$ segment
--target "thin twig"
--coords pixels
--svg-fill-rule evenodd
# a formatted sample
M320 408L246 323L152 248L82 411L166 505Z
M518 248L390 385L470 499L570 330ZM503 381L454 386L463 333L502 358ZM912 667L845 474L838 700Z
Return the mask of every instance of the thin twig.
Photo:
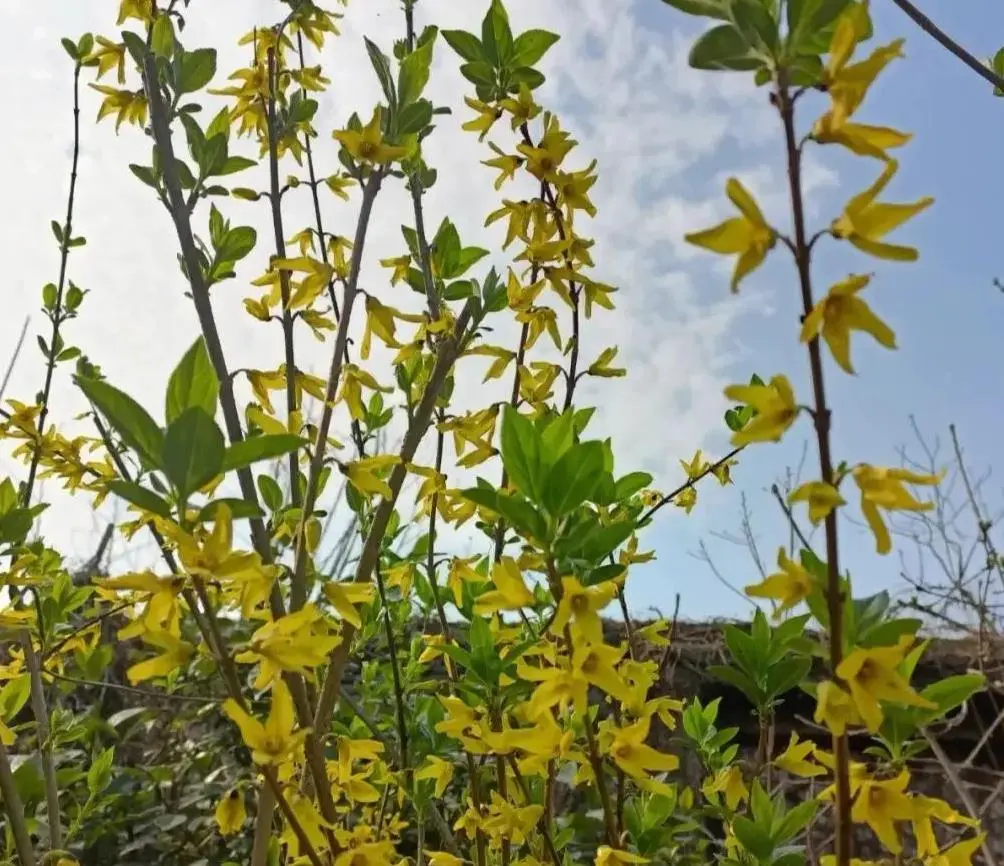
M929 18L908 0L891 0L923 30L968 67L994 86L1004 91L1004 79L985 64L980 62L977 58L952 39Z
M38 749L42 767L49 829L49 841L50 849L59 850L63 848L63 838L60 820L59 791L50 735L49 713L47 707L39 657L35 650L30 632L24 631L21 636L24 657L29 673L31 706L35 718Z
M9 756L6 747L0 738L0 788L10 827L21 866L35 866L35 857L30 835L27 828L23 806L13 774Z

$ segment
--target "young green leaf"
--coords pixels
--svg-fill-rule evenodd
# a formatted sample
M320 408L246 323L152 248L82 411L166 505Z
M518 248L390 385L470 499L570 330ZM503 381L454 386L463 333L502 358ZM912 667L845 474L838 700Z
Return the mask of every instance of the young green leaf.
M216 412L219 389L219 382L206 348L204 339L200 336L186 352L170 377L165 400L165 411L167 423L171 425L187 408L200 407L212 417Z
M184 499L222 473L226 448L224 437L211 416L198 406L186 410L167 428L163 451L163 467L165 473L176 488L179 498Z
M265 434L247 438L227 448L222 463L222 471L227 472L239 469L260 461L272 459L283 456L307 444L307 440L291 434Z
M77 377L76 382L88 399L128 447L137 453L150 467L160 468L165 434L145 409L128 395L105 382L100 380Z
M539 434L531 420L522 415L514 408L508 405L504 408L501 429L501 450L503 465L508 476L517 489L534 502L538 502L546 481Z
M157 494L133 482L120 479L112 479L106 483L111 491L128 502L141 508L150 513L171 520L172 512L169 503Z

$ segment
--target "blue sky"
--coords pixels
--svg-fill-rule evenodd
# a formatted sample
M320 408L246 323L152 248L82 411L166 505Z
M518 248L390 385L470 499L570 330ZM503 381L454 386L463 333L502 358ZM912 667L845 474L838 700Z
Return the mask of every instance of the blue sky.
M592 193L600 214L584 231L596 236L597 277L620 287L616 311L595 316L582 335L585 360L616 344L629 377L584 385L577 402L600 407L591 433L613 437L619 471L646 468L667 491L683 476L678 462L699 447L718 456L726 449L722 389L730 382L783 371L805 395L806 354L796 341L798 312L793 270L781 246L735 298L728 295L728 263L684 245L683 233L710 225L730 212L722 189L729 174L741 176L782 231L788 222L779 126L764 98L742 75L692 72L686 52L703 23L652 0L506 0L515 30L545 27L563 37L542 63L548 80L538 95L580 142L569 166L578 170L597 158L601 177ZM875 43L905 35L907 58L890 66L868 97L861 119L913 131L915 138L900 154L901 169L887 194L899 202L933 194L937 203L896 235L922 249L916 265L884 264L830 241L819 246L816 293L851 271L875 271L868 299L897 331L901 349L890 353L859 339L854 349L860 376L850 378L828 363L837 455L853 462L897 463L896 447L911 442L910 413L931 437L957 422L973 466L982 469L996 462L997 397L993 390L998 335L1004 324L1004 298L991 283L1004 269L993 229L1004 191L1004 173L998 170L1004 101L904 17L889 0L874 0ZM82 95L82 143L75 229L89 240L70 260L70 278L91 293L65 337L85 349L115 385L139 397L157 415L169 372L197 335L197 323L178 274L173 233L159 204L126 166L149 161L149 142L137 129L94 123L99 96L85 86ZM31 81L12 95L20 133L0 140L9 212L17 214L0 237L0 258L17 263L0 326L0 347L13 347L27 315L34 333L45 325L37 313L40 286L55 278L58 261L48 223L64 214L69 155L71 67L58 39L86 32L114 34L114 3L61 3L46 11L30 0L0 0L11 38L0 60L0 77ZM810 429L804 419L784 444L748 450L729 490L706 486L691 518L667 507L643 540L660 559L635 571L628 586L629 605L639 614L652 605L670 613L678 591L685 617L740 616L749 607L690 555L704 538L722 575L739 587L757 577L746 551L711 535L739 527L740 492L747 493L758 543L768 567L787 534L778 507L763 489L797 461ZM429 97L454 109L429 139L426 157L441 173L425 204L430 225L449 214L467 244L498 250L504 229L482 225L502 197L524 197L518 188L492 189L493 173L478 164L492 153L459 125L469 117L456 56L437 47ZM321 100L314 158L326 174L338 164L330 130L342 127L353 110L368 117L380 95L362 43L364 33L388 49L404 25L397 0L349 4L341 36L322 58L335 86ZM274 369L282 359L281 339L245 314L241 302L266 266L270 225L262 206L230 200L220 203L228 219L258 227L261 245L213 299L230 366ZM204 0L191 4L185 42L220 48L216 86L247 60L236 39L284 9L276 0ZM821 227L878 174L877 162L847 157L833 148L811 148L805 169L811 222ZM105 522L128 516L112 499L98 510L43 483L43 494L53 502L41 525L50 541L73 558L87 558ZM399 225L411 205L403 189L388 184L377 206L364 260L363 281L389 303L408 309L411 294L390 286L377 260L404 252ZM1004 37L1004 9L996 0L926 3L938 23L980 57L990 56ZM859 592L897 585L898 557L877 558L862 529L843 527L843 562L855 571ZM477 30L489 0L421 0L418 22ZM461 407L508 399L509 378L484 385L475 364L458 375L456 398ZM66 432L91 432L73 419L86 405L65 373L56 376L52 415ZM43 376L42 361L30 337L6 395L30 400ZM352 234L358 202L324 201L327 231ZM327 373L329 348L302 334L297 364L319 374ZM117 569L150 567L156 553L143 541L115 548ZM314 220L308 198L290 199L286 223L289 236ZM374 349L372 370L389 383L388 353ZM494 332L498 344L513 345L517 326L509 321ZM826 103L820 98L802 102L806 126ZM511 151L515 143L505 123L490 138ZM263 166L241 175L239 185L263 185ZM457 537L455 552L472 553L472 540ZM24 477L0 454L0 471ZM488 465L478 473L497 481L499 468ZM237 152L258 156L246 141Z
M872 3L877 43L906 36L906 58L891 65L869 95L860 119L914 132L914 140L900 151L900 171L886 194L887 201L911 201L923 195L934 195L936 204L897 234L921 250L916 265L872 261L848 247L826 240L816 268L816 294L848 271L876 273L868 292L873 307L897 332L900 350L888 353L861 336L852 347L859 375L850 378L829 362L826 373L835 426L835 449L840 458L892 465L898 463L897 446L916 444L907 419L913 414L925 436L940 435L946 445L948 424L956 423L970 462L980 471L999 463L999 430L1003 418L998 387L1004 297L991 283L1004 269L996 227L1004 189L1004 173L999 169L1004 118L1004 101L993 98L990 87L913 25L890 1ZM721 573L740 587L756 577L746 550L708 536L714 527L735 531L739 525L738 490L707 495L689 520L671 514L645 538L658 553L659 562L636 572L628 591L632 609L653 605L671 613L674 593L682 593L682 613L690 618L742 615L750 607L714 579L707 566L690 555L703 536ZM807 396L805 351L795 343L797 305L793 268L779 247L766 268L749 283L773 301L773 314L746 318L736 329L748 352L730 368L738 382L752 373L788 372L798 393ZM771 567L777 544L787 539L782 514L765 489L798 461L803 443L812 435L805 418L783 443L747 451L736 474L737 487L748 494L762 555ZM924 4L941 27L980 58L991 56L1004 38L1004 7L990 0L980 2ZM855 576L857 594L901 587L897 552L878 558L864 529L842 522L842 560ZM837 183L819 194L816 227L838 213L843 201L878 176L878 163L835 153L833 147L819 150L827 165L837 173ZM672 27L683 15L658 3L645 1L638 10L652 28ZM728 284L720 273L709 272L704 291L725 294ZM819 471L812 440L804 477ZM991 504L999 503L999 488L992 477L986 491ZM816 109L805 104L801 113L810 120Z

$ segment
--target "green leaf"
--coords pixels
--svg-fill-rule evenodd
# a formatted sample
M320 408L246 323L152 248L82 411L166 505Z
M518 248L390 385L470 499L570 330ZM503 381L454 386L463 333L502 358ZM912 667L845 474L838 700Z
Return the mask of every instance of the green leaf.
M218 506L223 505L227 506L234 520L264 518L264 513L260 507L243 499L225 497L213 500L201 508L198 517L200 521L213 520Z
M482 27L482 44L485 55L491 64L496 68L506 68L513 56L514 41L509 22L508 14L501 0L493 0L483 20Z
M397 103L394 84L390 66L389 58L382 52L378 46L367 37L364 37L364 43L372 65L375 71L388 104L393 108Z
M544 55L560 38L557 34L542 29L531 29L520 34L514 41L513 58L514 65L524 67L532 67L541 60Z
M133 482L119 479L108 480L107 485L111 491L123 499L151 513L170 520L172 516L171 507L168 502L155 493Z
M235 156L228 156L219 167L214 170L213 176L224 176L240 172L257 165L256 161L247 157Z
M740 690L755 707L763 707L767 702L767 698L764 692L751 677L744 672L736 668L724 666L712 666L706 669L707 674L728 684Z
M401 61L398 80L398 97L400 106L405 106L414 102L422 95L430 77L430 71L433 54L434 38L435 30L432 37L420 44Z
M490 488L479 487L463 490L464 497L478 505L483 506L495 512L513 528L529 539L540 541L546 540L546 525L543 518L532 505L517 498Z
M112 768L114 757L114 747L109 747L97 755L92 762L87 773L87 782L88 792L93 796L100 794L110 785L112 777Z
M803 831L813 819L819 807L819 800L807 800L798 804L777 820L771 836L775 846L781 846L791 841Z
M224 234L216 251L219 261L235 262L244 258L253 250L257 239L257 234L254 228L247 226L239 226L229 230Z
M76 381L93 406L99 411L127 446L133 450L151 467L160 468L165 434L145 409L128 395L103 381L78 377Z
M766 691L769 698L773 699L783 696L799 685L809 674L812 663L810 658L788 657L776 662L768 667L766 673Z
M615 486L614 497L616 501L622 502L649 486L653 480L653 476L645 472L631 472L616 481Z
M728 0L662 0L667 4L686 14L726 20L728 16Z
M851 0L787 0L787 46L790 54L802 53L819 54L827 51L840 16L850 4Z
M464 63L460 68L461 74L468 80L477 85L488 87L494 87L496 83L496 78L492 67L489 63L482 61Z
M273 512L277 511L283 506L284 496L282 489L274 479L267 475L261 475L256 478L258 488L265 505Z
M733 831L736 837L743 846L756 857L763 861L768 861L775 849L768 833L748 818L744 816L737 816L733 822Z
M418 133L424 129L431 123L433 115L433 105L427 100L422 99L403 107L397 117L397 133L404 135Z
M590 563L597 562L615 551L634 531L636 527L634 520L625 520L603 526L589 533L585 541L574 552L569 553Z
M179 498L183 500L223 472L226 447L223 435L210 415L203 408L193 407L184 411L167 429L163 450L163 466L165 473L176 488Z
M165 402L165 413L168 424L172 423L187 409L194 407L202 408L211 417L215 415L219 391L219 382L206 348L204 338L200 336L184 355L169 379Z
M513 407L506 405L504 409L501 428L501 451L504 468L510 479L517 489L534 502L539 501L541 492L545 485L545 468L543 463L539 435L532 421L522 415Z
M743 35L732 24L722 24L714 27L702 34L692 46L689 57L689 65L696 69L718 71L751 71L763 66L764 60L747 42Z
M480 41L474 34L460 30L445 30L441 32L448 45L463 59L468 62L484 62L486 58Z
M289 434L263 434L247 438L227 448L222 463L222 471L227 472L237 470L261 461L283 456L308 444L304 438Z
M170 58L173 54L175 42L173 24L169 15L162 13L157 16L154 22L151 35L151 49L156 56L163 58Z
M947 677L923 689L920 693L922 697L938 705L938 709L935 719L940 717L963 704L976 693L983 690L985 686L985 677L977 672Z
M547 474L546 484L542 493L542 504L554 518L559 518L573 511L589 499L601 480L604 456L602 443L595 441L575 445L564 453Z
M773 57L776 53L780 42L779 25L762 0L731 0L729 9L730 19L738 31L742 34L749 45L753 46L766 57Z
M179 94L192 93L199 90L210 82L215 75L217 64L217 51L212 48L204 48L185 53L180 59L180 68L176 84Z

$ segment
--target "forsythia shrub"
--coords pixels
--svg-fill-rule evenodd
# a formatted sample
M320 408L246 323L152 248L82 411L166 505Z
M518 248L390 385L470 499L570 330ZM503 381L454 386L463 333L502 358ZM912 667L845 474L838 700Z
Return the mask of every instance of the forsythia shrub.
M127 689L202 703L190 724L225 724L197 759L214 825L200 862L353 866L704 863L798 866L817 823L831 828L833 845L820 859L844 866L856 859L854 824L869 826L890 856L934 866L963 866L986 842L975 818L911 789L910 761L926 748L925 729L982 687L979 675L952 677L918 692L909 683L922 650L917 621L891 617L887 595L857 598L838 563L838 515L854 495L883 555L892 547L882 512L926 509L906 485L934 485L939 479L833 455L824 376L830 358L849 373L852 331L895 349L895 334L866 303L871 277L855 272L817 296L810 263L815 244L849 241L848 254L911 262L918 253L885 237L932 202L887 202L905 132L858 122L869 85L902 51L901 40L862 53L871 28L867 3L844 0L665 0L684 12L717 19L691 50L695 68L749 72L770 94L788 167L793 235L776 230L737 179L725 187L737 215L686 240L736 259L732 290L769 255L791 255L803 316L791 336L806 344L813 394L802 404L783 373L726 389L734 450L720 459L682 461L685 483L663 497L645 472L615 472L611 443L586 437L592 409L575 404L582 377L620 377L615 348L582 358L580 332L615 303L616 289L596 279L588 229L597 166L536 94L544 78L536 66L559 36L538 29L514 33L502 1L488 3L480 34L414 25L419 0L403 0L402 36L391 49L365 43L384 101L335 130L340 166L317 166L311 140L330 131L317 106L330 82L310 58L333 43L343 11L287 0L274 20L239 38L249 62L219 85L214 48L185 46L183 20L201 4L122 0L112 35L64 39L77 90L84 75L102 98L98 117L152 136L152 163L128 167L168 211L200 333L168 380L162 413L120 391L65 337L86 296L67 276L69 253L85 241L72 233L73 203L54 231L62 258L58 282L44 287L46 379L36 400L6 400L0 432L28 468L24 479L0 484L0 549L8 598L0 623L9 646L0 669L0 756L6 864L127 862L101 841L145 820L113 727L70 699L112 664L111 641L132 641ZM801 420L815 427L820 473L790 496L825 533L825 551L779 549L778 570L746 592L774 604L775 616L725 630L731 660L712 673L744 693L761 719L756 757L741 756L734 729L717 726L718 704L654 696L659 667L639 647L667 643L668 622L632 629L621 646L606 642L600 613L623 598L632 565L649 560L638 535L669 502L689 513L707 476L727 485L740 451L782 437ZM422 196L438 179L422 152L436 116L450 113L424 96L434 50L455 52L471 88L464 127L481 140L500 202L485 222L505 224L505 272L479 264L489 251L466 245L448 217L429 224ZM42 476L93 502L119 496L134 512L123 534L150 533L162 563L75 586L59 552L28 536L44 505L31 502ZM282 360L263 369L230 369L209 292L262 244L270 257L243 309L282 340ZM801 155L814 145L840 145L874 163L878 177L825 228L811 234L802 200ZM383 286L359 284L368 228L388 184L404 184L413 205ZM833 735L825 745L797 738L774 748L771 717L782 696L800 687L816 696L816 722ZM331 567L320 545L334 479L340 476L361 548L353 562ZM64 435L50 418L51 383L74 361L73 380L90 402L89 434ZM511 400L464 411L450 408L455 381L482 357L490 362L483 379L510 378ZM651 746L654 729L669 729L699 760L705 781L695 788L679 780L679 757ZM474 523L485 552L464 559L445 551L436 529ZM295 353L305 328L331 352L327 379L300 370ZM303 186L314 201L314 223L285 227L284 196ZM499 455L502 476L458 489L450 469L487 466ZM352 240L324 230L330 207L355 208L358 223ZM265 209L275 234L266 244L235 215L251 205ZM795 113L819 91L827 96L824 112L802 133ZM822 781L796 803L786 796L780 774ZM511 315L519 326L518 344L494 345L492 325ZM231 185L232 176L267 167L267 188ZM366 364L376 342L394 353L386 376ZM418 517L402 515L401 490L416 478ZM227 105L210 119L200 114L201 93L223 96ZM348 413L351 443L332 439L336 411ZM396 454L379 450L392 421L404 432ZM871 736L870 748L850 754L848 733ZM422 299L421 311L399 309L406 288ZM407 550L404 530L420 519L425 531ZM352 676L344 674L365 647L378 649ZM244 138L259 145L254 158L235 153ZM552 343L560 362L546 360L537 344ZM417 462L421 443L431 443L431 465ZM275 460L286 468L286 489L273 478ZM254 401L243 403L234 385L248 383ZM226 764L227 786L208 778ZM415 618L437 626L413 635Z

